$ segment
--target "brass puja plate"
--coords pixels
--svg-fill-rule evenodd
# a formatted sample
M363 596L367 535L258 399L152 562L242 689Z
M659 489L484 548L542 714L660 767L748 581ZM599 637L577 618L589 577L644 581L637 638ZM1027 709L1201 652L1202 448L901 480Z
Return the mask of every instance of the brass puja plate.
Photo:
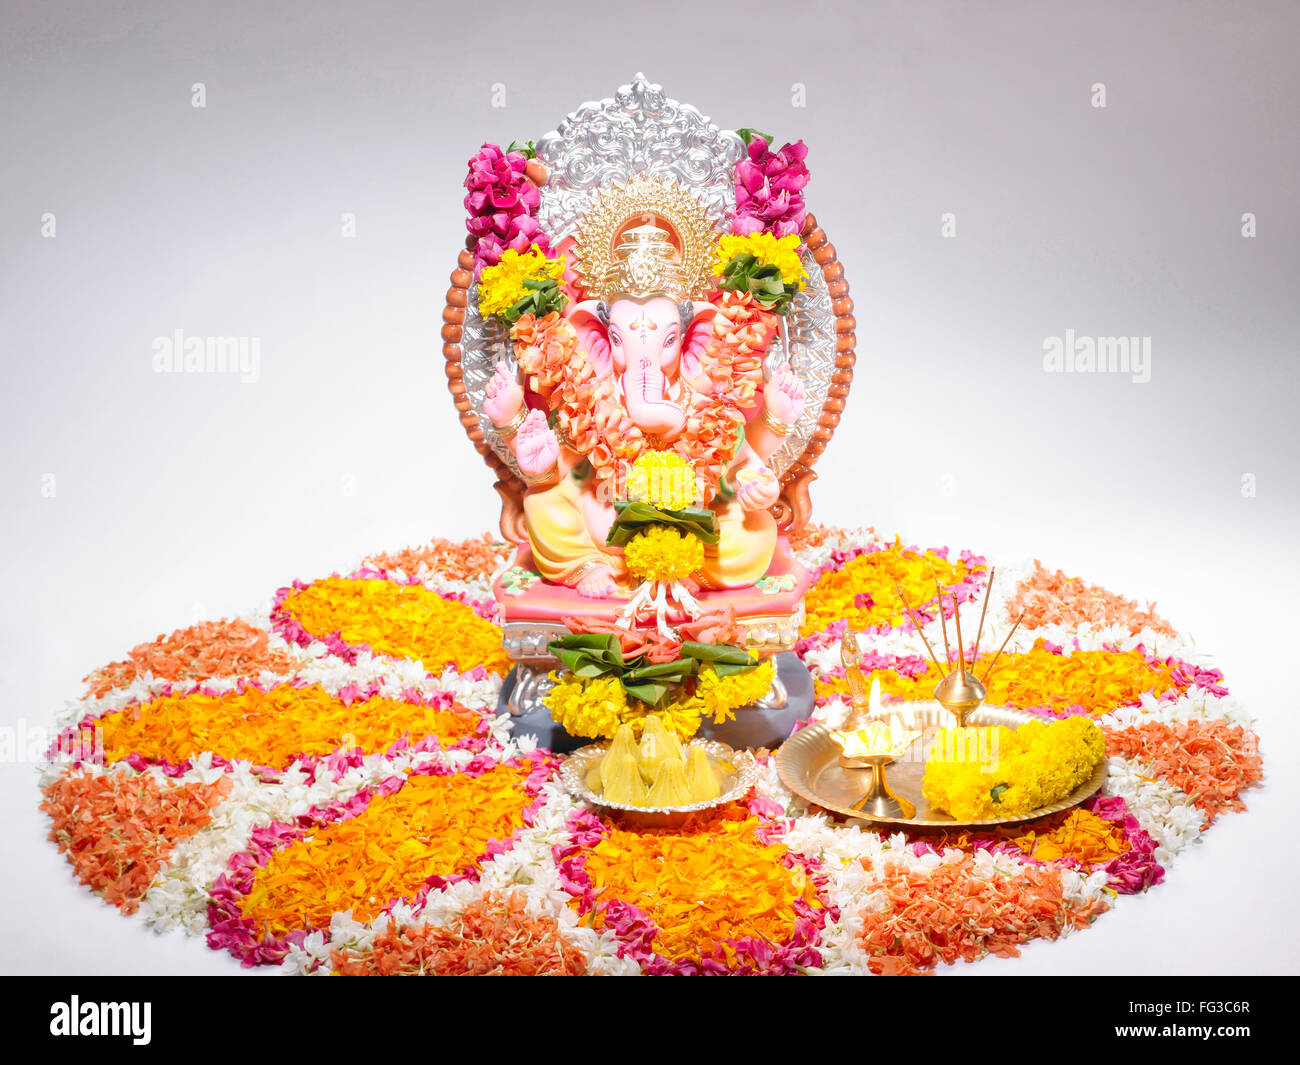
M916 805L916 815L910 819L870 816L852 806L865 796L871 781L871 768L847 768L841 765L841 748L831 736L832 729L822 722L795 733L776 753L776 767L785 787L808 803L846 818L915 829L950 830L976 829L1029 821L1072 808L1096 794L1106 779L1107 762L1103 757L1090 778L1062 800L1022 815L976 821L959 822L946 813L933 809L921 791L925 760L939 730L955 726L955 717L935 701L885 704L889 714L912 712L912 727L923 731L922 737L886 767L888 786L894 793ZM1013 729L1030 721L1045 721L1043 717L1018 709L984 705L971 716L972 726L1002 726Z

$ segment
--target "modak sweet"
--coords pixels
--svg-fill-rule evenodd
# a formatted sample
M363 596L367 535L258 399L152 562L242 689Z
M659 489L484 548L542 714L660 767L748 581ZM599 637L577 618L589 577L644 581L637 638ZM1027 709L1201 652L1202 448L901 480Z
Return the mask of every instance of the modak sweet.
M621 726L607 751L585 768L584 781L589 791L614 805L674 808L712 801L722 796L734 777L733 765L716 760L699 742L683 746L677 735L666 727L660 715L646 717L641 740L637 742L631 725Z

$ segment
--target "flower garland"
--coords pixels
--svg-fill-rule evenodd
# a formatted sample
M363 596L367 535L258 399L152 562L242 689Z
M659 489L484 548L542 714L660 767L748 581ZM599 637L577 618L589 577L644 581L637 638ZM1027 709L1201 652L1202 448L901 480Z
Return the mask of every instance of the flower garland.
M1090 777L1105 753L1105 739L1095 722L1076 716L1053 724L1031 721L1014 730L999 726L988 741L976 737L985 727L950 728L939 731L925 766L923 793L933 807L946 811L959 821L976 821L999 817L1021 816L1062 799ZM988 758L976 758L971 754L988 742Z
M765 308L783 316L791 312L793 297L805 287L808 274L799 256L800 238L794 234L778 238L769 233L762 232L744 235L724 235L716 246L712 271L721 289L748 294Z
M509 325L526 313L538 318L562 310L567 300L558 283L564 276L566 260L563 256L548 258L535 243L526 251L506 250L497 263L483 267L478 286L479 311L482 315L499 317Z
M694 687L658 706L652 707L628 696L621 681L615 677L581 678L569 673L556 675L556 682L545 698L554 721L573 736L612 739L620 724L639 725L648 713L657 713L684 741L694 736L705 718L721 723L734 718L736 710L762 699L770 690L776 669L770 659L746 671L722 676L711 666L703 666L694 680Z
M528 178L529 160L523 151L503 151L498 145L487 143L469 161L465 186L468 191L464 203L469 215L466 226L474 241L473 249L476 275L486 266L496 264L507 250L524 251L535 245L544 253L550 250L546 237L535 217L541 202L539 188Z
M805 163L807 148L803 142L788 143L776 152L771 151L768 136L745 129L747 154L735 166L735 186L736 206L732 229L737 234L765 232L781 237L801 234L807 214L802 191L810 178Z

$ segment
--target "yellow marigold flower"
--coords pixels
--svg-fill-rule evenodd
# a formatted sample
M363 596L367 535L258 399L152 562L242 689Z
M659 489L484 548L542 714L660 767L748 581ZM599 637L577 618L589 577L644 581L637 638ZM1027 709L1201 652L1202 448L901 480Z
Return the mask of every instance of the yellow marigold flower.
M647 450L635 461L627 479L626 488L629 499L648 503L664 509L679 510L696 505L698 488L693 467L673 450Z
M702 714L710 716L715 724L721 724L734 718L734 711L757 701L766 695L773 682L775 671L772 661L768 658L753 669L721 678L712 667L706 667L701 671L697 682L696 697L702 705Z
M941 730L925 767L923 794L932 805L948 812L959 821L975 821L1026 814L1064 798L1088 778L1104 755L1105 741L1100 728L1089 718L1077 716L1052 723L1031 721L1014 730L1001 727L994 729L966 728Z
M553 720L573 736L596 738L612 738L620 724L639 715L630 706L620 681L614 676L584 680L565 673L559 675L558 682L546 696L546 704L551 708Z
M521 253L513 249L505 251L499 263L482 269L478 286L479 311L485 317L503 313L524 298L528 291L524 285L525 281L561 280L565 267L565 258L548 259L534 243L527 252Z
M802 291L808 277L807 272L798 254L801 243L800 238L793 234L779 238L768 232L760 232L746 235L723 235L715 247L715 259L712 269L714 276L721 276L732 259L741 254L751 254L761 263L778 267L785 285L794 285Z
M628 571L640 580L667 582L682 580L704 564L704 545L698 537L691 533L683 533L669 526L653 525L638 534L625 546L625 560Z

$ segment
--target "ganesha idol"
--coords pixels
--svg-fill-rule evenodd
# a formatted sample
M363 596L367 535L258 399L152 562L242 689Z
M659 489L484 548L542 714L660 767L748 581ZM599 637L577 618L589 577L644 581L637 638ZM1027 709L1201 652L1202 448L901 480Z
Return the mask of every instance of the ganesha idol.
M811 468L838 422L852 367L851 305L832 246L802 206L802 144L773 152L764 138L724 132L640 77L614 99L584 106L531 152L486 147L471 161L469 243L449 291L444 336L452 391L470 437L497 473L504 533L516 555L495 583L508 653L517 664L508 688L510 712L526 717L536 710L556 662L554 641L576 632L617 633L624 645L699 647L700 641L746 649L756 660L790 651L797 639L809 576L792 554L787 535L808 519ZM758 703L770 707L786 702L782 668Z

